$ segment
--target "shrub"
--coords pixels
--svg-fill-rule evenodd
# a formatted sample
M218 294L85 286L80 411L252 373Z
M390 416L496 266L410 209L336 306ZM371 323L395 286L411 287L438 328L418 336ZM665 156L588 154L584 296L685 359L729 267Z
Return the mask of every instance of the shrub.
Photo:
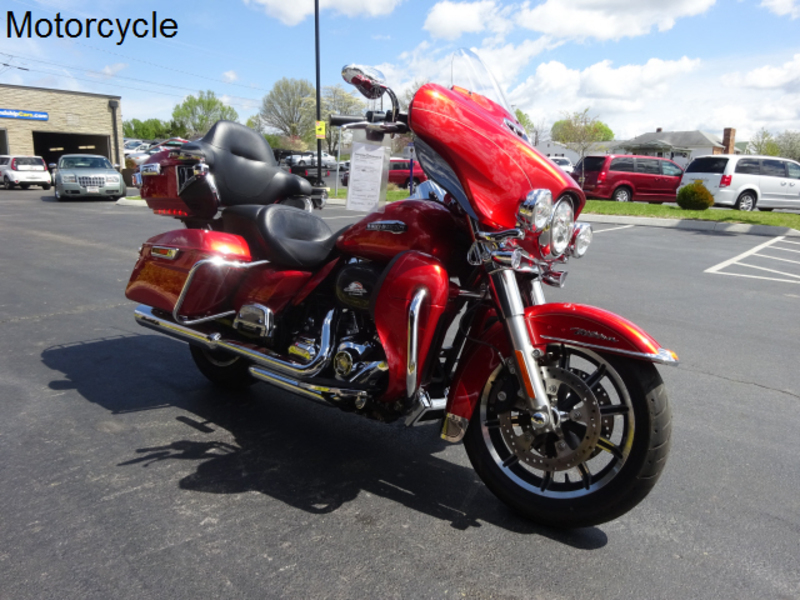
M138 166L136 162L131 158L126 156L125 161L125 168L133 170L134 169Z
M714 203L714 198L710 191L705 187L701 181L694 181L694 182L681 188L678 192L677 197L677 203L683 210L708 210Z

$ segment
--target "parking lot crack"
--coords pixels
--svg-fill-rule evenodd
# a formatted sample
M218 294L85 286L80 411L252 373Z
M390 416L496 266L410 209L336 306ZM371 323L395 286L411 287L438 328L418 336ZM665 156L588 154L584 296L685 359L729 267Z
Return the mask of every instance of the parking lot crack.
M704 371L682 367L682 369L695 373L722 379L729 382L750 385L769 391L775 392L800 399L800 394L795 393L790 391L772 387L752 381L747 381Z

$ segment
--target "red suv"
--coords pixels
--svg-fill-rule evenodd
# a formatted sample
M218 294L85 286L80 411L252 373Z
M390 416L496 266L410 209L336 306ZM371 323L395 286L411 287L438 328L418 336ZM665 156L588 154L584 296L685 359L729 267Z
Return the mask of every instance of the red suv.
M581 185L587 196L592 198L611 199L622 202L638 201L655 202L675 202L677 189L683 174L682 168L670 160L658 157L625 155L608 155L606 156L588 156L581 160L574 168L572 175Z
M409 188L410 170L409 159L399 158L390 158L388 181L402 188ZM419 162L414 162L413 178L415 186L427 180L427 176L422 169ZM341 180L343 185L347 186L349 179L349 170L341 174Z

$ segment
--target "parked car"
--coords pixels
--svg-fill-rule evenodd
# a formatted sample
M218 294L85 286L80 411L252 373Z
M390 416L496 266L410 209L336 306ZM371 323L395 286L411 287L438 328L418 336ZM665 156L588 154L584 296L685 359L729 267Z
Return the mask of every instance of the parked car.
M32 185L40 186L45 190L49 190L52 182L51 175L44 160L40 157L34 156L2 155L0 159L0 180L8 191L18 185L22 189L27 189Z
M768 156L736 155L712 155L695 158L687 167L680 185L687 185L700 180L714 197L715 204L733 207L738 210L751 211L757 208L768 211L778 208L800 209L800 163L792 160Z
M126 158L130 158L138 165L144 164L152 155L167 149L174 149L179 148L189 141L182 138L177 138L177 137L153 144L143 151L129 154Z
M60 156L55 177L55 197L58 201L72 197L83 197L106 198L115 200L126 195L126 187L121 176L106 157L98 155L78 154L68 154Z
M551 161L561 168L565 172L571 174L573 173L574 166L569 158L563 157L549 157Z
M289 166L305 166L311 164L311 158L314 153L310 151L304 152L297 152L293 154L288 156L285 160L285 164Z
M410 179L410 168L409 159L400 157L390 159L388 182L403 188L408 188ZM427 180L427 176L422 169L418 161L414 161L413 180L415 186L422 182ZM347 186L349 181L349 176L350 170L341 173L340 178L343 185Z
M665 158L646 156L624 155L586 156L574 167L572 175L580 184L587 196L591 198L608 199L623 202L635 201L658 202L675 202L677 190L684 172L679 165Z

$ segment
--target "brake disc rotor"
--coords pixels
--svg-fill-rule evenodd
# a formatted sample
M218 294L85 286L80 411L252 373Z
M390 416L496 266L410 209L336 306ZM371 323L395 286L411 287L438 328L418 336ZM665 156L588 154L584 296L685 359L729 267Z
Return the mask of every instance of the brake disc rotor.
M558 367L551 366L542 368L545 386L553 409L553 418L556 424L556 432L539 433L534 429L528 412L517 409L503 412L498 415L501 434L509 449L524 463L535 469L550 471L562 471L574 468L590 459L597 450L597 442L604 433L604 419L600 412L601 402L579 374ZM559 396L562 400L569 399L572 406L568 412L562 412L557 409Z

